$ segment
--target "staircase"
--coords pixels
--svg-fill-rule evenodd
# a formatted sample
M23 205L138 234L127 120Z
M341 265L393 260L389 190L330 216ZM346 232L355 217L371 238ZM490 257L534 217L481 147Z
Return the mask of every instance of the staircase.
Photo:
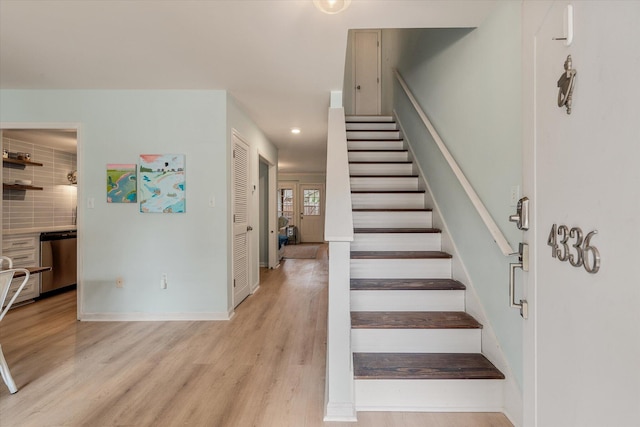
M481 354L481 324L465 312L465 285L452 279L452 255L441 251L441 231L432 227L432 211L425 206L426 194L397 126L392 117L376 116L348 116L346 124L354 226L354 240L351 246L351 336L355 382L356 410L475 411L499 410L502 406L502 373Z

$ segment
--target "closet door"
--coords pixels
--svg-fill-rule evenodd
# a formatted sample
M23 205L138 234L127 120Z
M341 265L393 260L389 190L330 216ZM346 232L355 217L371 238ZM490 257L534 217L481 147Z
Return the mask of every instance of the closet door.
M249 280L249 233L252 229L249 223L249 153L248 146L237 135L233 134L232 170L233 206L232 218L233 224L233 261L233 304L234 308L248 296L250 291Z

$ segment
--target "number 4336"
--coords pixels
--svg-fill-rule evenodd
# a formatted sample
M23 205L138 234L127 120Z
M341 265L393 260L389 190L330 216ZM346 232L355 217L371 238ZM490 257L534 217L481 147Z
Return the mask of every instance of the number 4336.
M589 232L585 238L581 228L575 227L570 229L566 226L553 224L548 239L547 244L552 247L552 257L564 262L567 261L574 267L583 267L589 273L596 274L600 268L600 254L596 247L591 245L591 239L597 232L596 230Z

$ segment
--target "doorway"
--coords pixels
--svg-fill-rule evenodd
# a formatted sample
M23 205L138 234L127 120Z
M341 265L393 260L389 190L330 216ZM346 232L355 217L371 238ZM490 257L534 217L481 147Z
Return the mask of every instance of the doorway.
M353 48L353 101L354 105L353 110L356 115L379 115L381 111L381 49L380 44L381 34L381 30L360 30L354 31Z
M0 175L4 184L1 210L3 227L0 236L3 254L13 258L15 267L30 267L42 265L40 240L42 233L80 229L77 205L81 184L77 171L81 168L78 124L13 124L3 123L0 132L3 148L3 166ZM69 280L63 281L60 291L77 286L76 303L77 318L80 318L82 297L81 274L81 241L73 238L73 251L68 251L74 259L66 264L75 265L69 275ZM17 301L28 301L44 295L40 275L32 275Z

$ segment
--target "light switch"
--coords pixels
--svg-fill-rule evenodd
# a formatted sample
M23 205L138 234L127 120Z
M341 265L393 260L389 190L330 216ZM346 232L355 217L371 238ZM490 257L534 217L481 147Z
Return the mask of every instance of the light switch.
M209 199L209 207L215 207L215 196L211 196Z
M88 209L94 209L95 207L95 199L93 197L89 197L87 201L87 205Z

